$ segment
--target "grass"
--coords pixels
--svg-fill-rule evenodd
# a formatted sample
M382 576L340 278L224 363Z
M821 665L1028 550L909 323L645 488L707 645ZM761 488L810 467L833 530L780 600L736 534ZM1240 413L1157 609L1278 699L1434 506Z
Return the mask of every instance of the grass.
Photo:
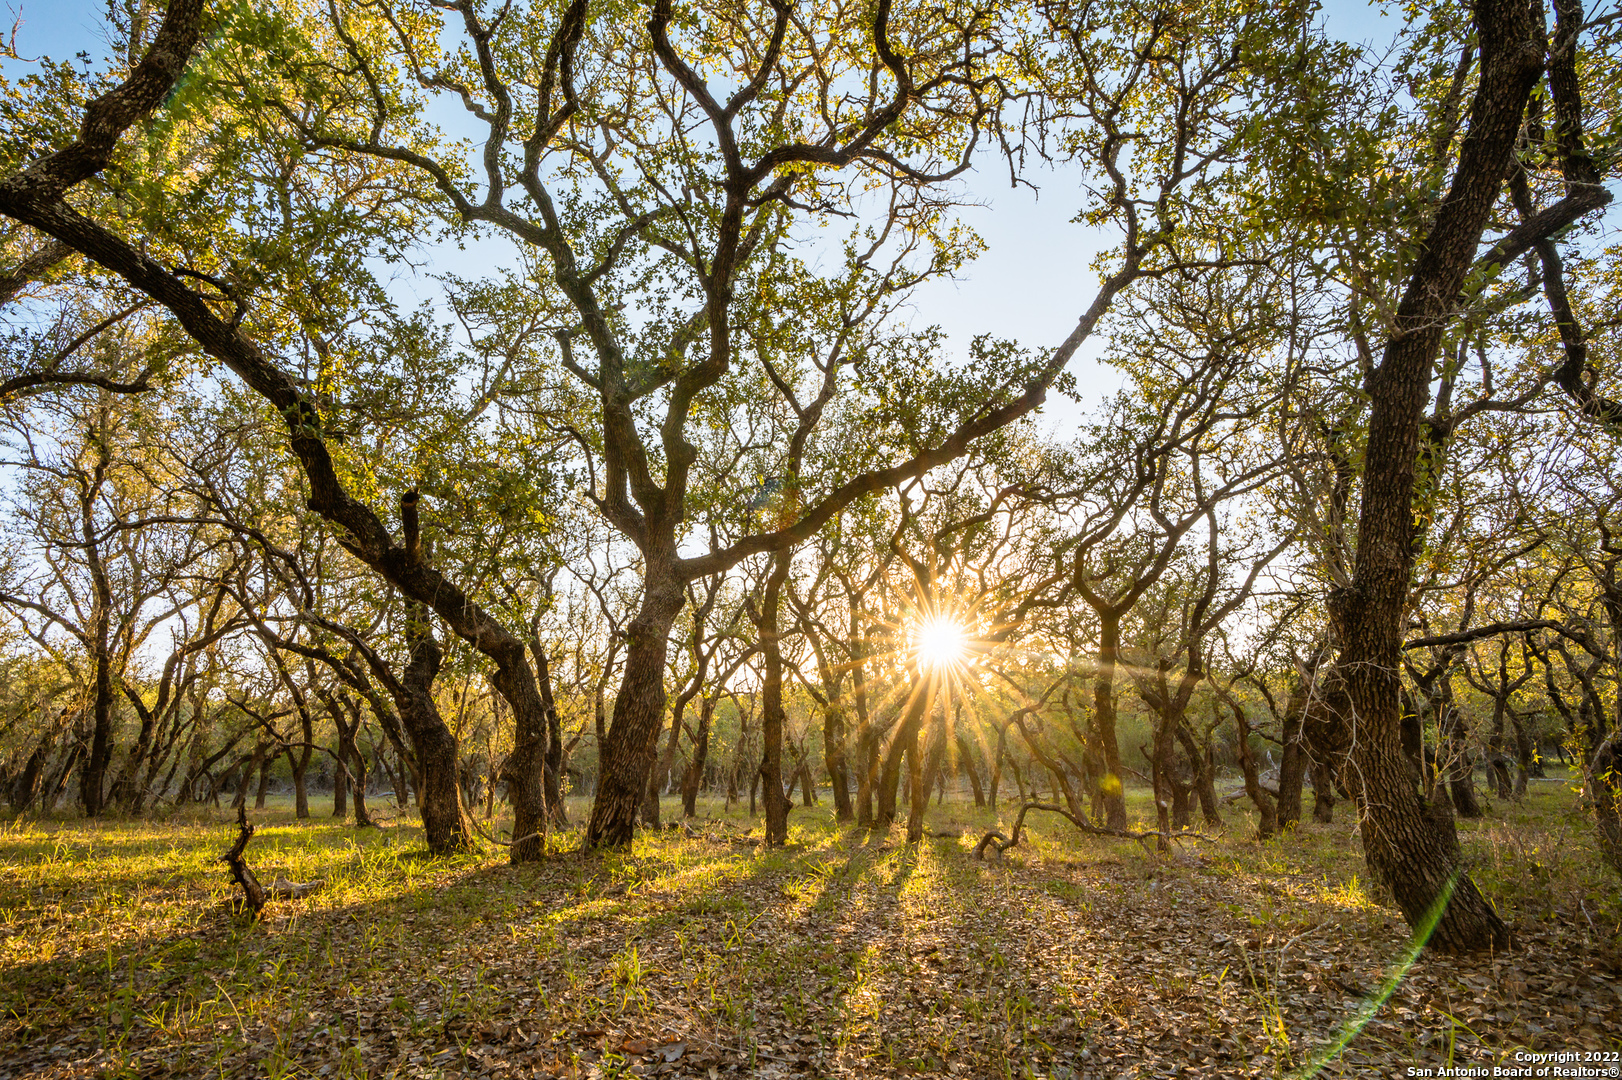
M645 833L629 851L593 857L562 850L538 866L511 868L498 848L449 860L427 859L413 824L361 831L321 818L298 823L284 807L263 812L248 857L262 879L326 880L316 897L273 904L258 924L232 911L233 888L219 859L234 831L223 813L118 823L23 819L0 827L0 1076L263 1076L294 1077L745 1075L1082 1077L1127 1075L1296 1076L1341 1035L1352 1036L1320 1075L1399 1075L1410 1065L1505 1063L1515 1050L1622 1050L1622 995L1615 990L1622 907L1567 786L1544 782L1521 805L1492 803L1488 818L1460 826L1476 878L1515 926L1521 947L1500 957L1422 957L1404 971L1405 927L1368 885L1351 823L1303 824L1294 835L1261 845L1238 809L1218 841L1159 856L1130 843L1083 837L1047 814L1028 821L1027 839L999 864L969 858L980 832L1012 818L951 801L933 809L923 845L834 823L828 805L793 812L789 848L765 852L747 841L747 815L701 803L698 835ZM1132 812L1149 818L1147 795L1133 791Z

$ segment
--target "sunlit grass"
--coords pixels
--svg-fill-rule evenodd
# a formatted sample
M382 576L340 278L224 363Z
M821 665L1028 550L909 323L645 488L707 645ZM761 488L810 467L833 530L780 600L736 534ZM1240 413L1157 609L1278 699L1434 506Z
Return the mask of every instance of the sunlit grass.
M1369 883L1344 805L1334 825L1301 824L1293 835L1259 844L1241 807L1228 807L1228 829L1215 844L1188 843L1167 857L1126 841L1083 836L1052 814L1028 819L1026 838L999 864L969 858L983 830L1010 827L1018 804L1007 793L998 812L957 801L932 806L922 845L834 822L828 804L793 810L788 848L764 851L746 806L703 802L694 837L681 830L642 834L628 851L603 855L558 854L539 866L511 868L498 847L446 860L427 859L415 826L360 831L325 818L298 822L281 806L260 814L249 858L261 876L326 882L312 899L273 904L259 925L232 911L233 889L218 858L235 831L225 815L128 822L20 821L0 825L0 1039L9 1045L58 1045L110 1074L144 1075L159 1061L177 1075L227 1074L255 1061L258 1070L403 1077L424 1066L458 1073L481 1038L561 1065L609 1062L602 1037L583 1045L580 1032L687 1038L757 1063L784 1056L784 1032L804 1032L852 1074L941 1071L949 1061L973 1061L975 1076L1034 1071L1192 999L1230 1002L1245 1024L1206 1019L1203 1038L1222 1053L1299 1064L1319 1045L1281 977L1303 942L1356 941L1360 958L1339 978L1375 984L1401 950L1403 926ZM1520 806L1492 803L1490 817L1460 825L1473 872L1507 917L1614 949L1622 914L1567 791L1547 783ZM1146 962L1182 904L1208 911L1181 931L1200 943L1188 964ZM1146 824L1154 812L1146 791L1129 788L1129 815ZM1134 941L1126 914L1156 927ZM1379 1018L1357 1045L1383 1038Z

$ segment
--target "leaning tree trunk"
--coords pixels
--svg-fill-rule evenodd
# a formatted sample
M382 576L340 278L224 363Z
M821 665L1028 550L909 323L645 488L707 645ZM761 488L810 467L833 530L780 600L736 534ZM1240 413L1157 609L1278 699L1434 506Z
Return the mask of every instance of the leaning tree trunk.
M905 704L902 718L884 754L877 789L876 828L888 828L896 819L902 763L906 755L915 753L918 734L933 702L934 691L933 680L921 672L915 672L909 698Z
M1435 361L1513 153L1528 95L1544 67L1540 38L1525 0L1480 0L1474 9L1481 60L1479 81L1453 181L1422 244L1378 368L1366 379L1371 403L1354 574L1349 586L1332 591L1329 608L1341 645L1338 669L1344 681L1341 719L1350 729L1350 764L1342 773L1364 813L1360 832L1371 873L1389 886L1408 923L1443 952L1507 946L1509 931L1462 865L1452 817L1421 796L1401 744L1400 665L1405 607L1410 589L1415 529L1414 484L1422 421Z
M491 674L491 683L511 708L514 721L514 748L504 765L503 776L508 784L509 800L514 810L513 837L509 849L509 861L514 864L540 860L545 851L545 839L549 825L545 776L545 763L549 740L549 722L546 706L525 656L526 647L518 638L512 638L503 645L485 650L496 662L496 671Z
M927 761L921 764L921 748L915 739L909 757L909 765L911 794L909 812L907 840L910 844L920 843L923 837L924 820L930 797L944 757L944 727L936 731L935 736L930 740Z
M1242 704L1230 699L1226 702L1235 717L1238 755L1243 777L1245 791L1258 812L1258 839L1266 839L1276 834L1279 828L1278 808L1273 799L1260 784L1260 772L1250 745L1251 728Z

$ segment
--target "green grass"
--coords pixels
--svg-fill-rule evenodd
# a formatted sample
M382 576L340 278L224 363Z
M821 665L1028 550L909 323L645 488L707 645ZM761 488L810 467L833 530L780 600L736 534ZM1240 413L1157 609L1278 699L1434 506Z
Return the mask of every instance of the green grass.
M383 830L357 830L321 817L299 823L280 805L260 814L248 858L262 879L326 880L316 897L272 904L259 924L237 915L221 855L235 831L223 814L128 822L18 821L0 827L0 1041L0 1076L88 1075L171 1076L710 1075L1108 1076L1182 1066L1190 1076L1289 1075L1332 1039L1390 973L1407 940L1399 917L1369 888L1349 816L1261 845L1235 805L1220 839L1160 856L1130 842L1083 837L1053 815L1031 815L1026 840L998 864L969 858L980 833L1013 817L951 802L932 809L923 845L834 823L828 803L793 812L789 848L765 852L748 841L761 832L741 809L702 804L697 838L678 830L640 836L630 851L592 857L563 849L538 866L511 868L498 848L443 861L425 857L419 830L402 818ZM1461 826L1475 876L1515 927L1524 947L1502 957L1422 957L1323 1075L1395 1075L1414 1063L1492 1063L1517 1049L1615 1049L1622 1016L1614 979L1622 922L1616 884L1594 856L1590 828L1564 784L1539 783L1524 805L1491 803L1488 818ZM1149 817L1147 793L1132 791L1131 812Z

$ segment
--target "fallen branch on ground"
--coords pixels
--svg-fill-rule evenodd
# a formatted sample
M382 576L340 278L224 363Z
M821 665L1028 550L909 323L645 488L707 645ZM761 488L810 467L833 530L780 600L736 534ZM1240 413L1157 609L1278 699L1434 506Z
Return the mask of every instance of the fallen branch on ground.
M239 806L239 832L235 842L221 860L228 863L232 876L243 890L245 903L257 920L266 903L271 900L303 898L317 892L325 882L321 879L299 883L291 882L278 877L268 889L261 884L245 860L244 852L255 831L254 827L247 822L245 804Z
M1021 806L1011 839L996 829L988 832L977 845L973 854L976 859L983 860L988 846L995 848L999 856L1017 845L1021 837L1026 815L1031 809L1056 813L1066 818L1082 831L1091 835L1131 839L1143 844L1146 850L1150 850L1147 841L1151 838L1180 841L1192 839L1215 843L1215 838L1200 833L1176 832L1120 830L1099 826L1073 814L1065 807L1053 804L1027 803Z
M511 847L515 844L538 838L542 840L544 848L547 837L545 830L529 834L516 840L502 840L491 835L482 828L473 816L469 815L467 820L477 834L488 842L504 847Z

